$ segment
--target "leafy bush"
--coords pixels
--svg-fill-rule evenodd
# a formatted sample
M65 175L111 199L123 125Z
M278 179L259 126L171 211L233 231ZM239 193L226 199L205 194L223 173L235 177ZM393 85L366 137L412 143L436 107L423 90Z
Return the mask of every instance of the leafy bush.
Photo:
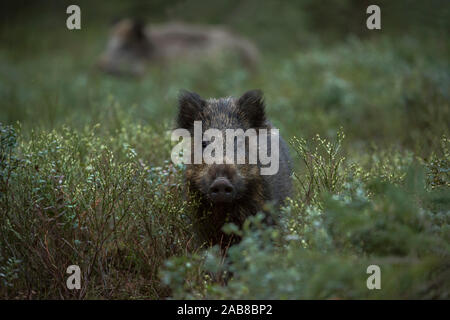
M1 271L2 278L9 286L1 289L7 297L11 294L32 298L38 291L39 297L88 297L100 294L105 297L122 297L122 290L126 290L128 296L163 296L165 291L158 286L157 268L167 257L189 249L192 236L188 219L189 205L179 191L181 179L180 170L167 163L160 167L149 167L133 147L134 139L158 141L161 135L146 127L134 126L123 126L116 138L102 139L97 135L98 127L80 132L69 130L35 133L30 142L16 141L15 131L9 127L2 127L2 168L2 187L0 229L1 237L0 256L9 259ZM72 264L78 264L83 272L84 286L81 292L71 293L65 286L65 269Z
M316 138L329 156L326 161L320 154L320 148L310 152L305 141L296 139L296 149L302 156L309 155L307 176L313 188L300 188L299 196L308 194L313 190L318 194L315 201L299 203L293 200L284 210L280 227L268 227L262 224L263 214L249 218L241 231L230 225L223 229L243 236L242 242L230 248L225 263L215 247L201 255L172 259L166 264L163 279L174 288L175 298L242 299L337 299L374 298L378 299L407 298L435 298L448 299L450 292L449 280L450 252L449 243L450 205L448 192L438 196L434 190L427 190L423 169L410 167L402 182L397 184L383 180L382 176L371 175L362 182L357 175L351 174L351 166L343 169L344 163L336 157L344 134L340 133L335 143ZM366 283L368 276L367 267L374 264L381 268L382 285L381 290L368 290ZM215 284L199 276L201 269L206 274L227 272L233 275L226 285L220 282ZM341 172L343 182L330 185L327 173ZM432 211L422 204L437 201L447 204L439 211ZM196 281L185 272L186 268L197 274Z

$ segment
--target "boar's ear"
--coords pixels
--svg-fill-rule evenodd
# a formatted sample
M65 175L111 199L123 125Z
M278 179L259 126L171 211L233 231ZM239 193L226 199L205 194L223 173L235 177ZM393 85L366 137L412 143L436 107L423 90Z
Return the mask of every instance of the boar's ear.
M178 99L179 107L177 122L178 127L188 129L192 128L194 124L194 121L199 120L199 116L201 111L206 105L206 101L204 100L196 93L183 90L180 94Z
M122 18L116 16L115 18L114 16L114 18L110 20L110 26L114 26L118 24L122 19Z
M266 119L265 114L265 106L263 98L263 93L259 90L251 90L243 94L239 99L237 103L239 111L249 120L251 127L259 127L264 125Z
M144 22L143 24L142 20L136 19L132 21L132 32L136 39L141 40L145 38L145 30L144 32L145 27Z

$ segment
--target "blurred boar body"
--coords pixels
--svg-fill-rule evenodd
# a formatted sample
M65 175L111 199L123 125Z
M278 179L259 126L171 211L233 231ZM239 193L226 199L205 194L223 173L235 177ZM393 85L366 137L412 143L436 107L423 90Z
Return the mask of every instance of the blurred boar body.
M222 228L225 223L231 222L240 227L246 218L259 212L264 212L271 204L277 209L291 193L291 164L287 145L281 137L277 136L277 148L270 146L269 138L263 137L258 132L258 139L267 139L267 155L277 151L278 170L272 175L261 175L262 166L260 159L253 164L246 160L244 164L236 164L235 159L221 163L206 164L203 160L201 164L187 164L185 174L188 194L198 197L199 203L195 225L202 240L214 245L218 244L225 248L239 240L236 236L231 236L222 232ZM232 98L211 99L205 100L195 93L185 92L179 96L179 111L177 121L177 126L189 131L192 137L194 133L194 121L201 121L204 136L201 148L205 150L216 139L208 141L205 132L214 129L221 133L225 140L229 129L260 132L265 131L271 132L272 124L266 119L264 103L261 91L255 90L246 93L238 99ZM245 146L245 158L249 159L250 138L246 138L243 142ZM266 222L272 223L271 216L266 213ZM259 152L261 145L259 140L257 147ZM236 141L235 146L240 145Z
M147 27L140 23L129 19L124 19L115 24L112 29L105 52L101 55L98 64L101 70L114 74L125 74L139 76L145 73L148 63L168 63L184 59L191 61L214 58L221 54L226 53L237 55L244 66L252 69L256 67L259 59L259 53L255 46L247 39L234 35L222 28L203 26L198 26L179 23L172 23L161 25L154 25Z

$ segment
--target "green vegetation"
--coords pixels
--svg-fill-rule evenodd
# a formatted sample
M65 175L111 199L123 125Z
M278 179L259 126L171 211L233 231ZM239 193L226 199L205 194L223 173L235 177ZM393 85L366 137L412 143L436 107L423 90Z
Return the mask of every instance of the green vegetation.
M365 31L365 6L356 1L327 1L326 7L315 1L282 2L239 1L156 2L146 5L112 1L107 7L82 1L82 31L68 31L65 27L65 2L44 2L26 12L12 6L0 24L0 278L0 298L22 298L151 299L174 298L310 299L450 298L450 79L449 6L443 1L404 1L407 5L382 3L382 31ZM290 141L295 167L295 193L282 210L273 213L279 223L275 228L263 226L259 215L248 220L242 231L229 224L225 230L243 235L243 242L230 248L224 259L217 248L208 248L196 239L191 223L195 200L183 197L183 168L170 164L170 132L176 112L176 98L180 89L191 89L205 97L236 96L251 88L261 88L266 96L267 112L286 140ZM141 15L145 12L154 23L171 18L190 22L224 24L254 40L264 56L258 73L247 73L232 57L195 64L178 63L169 67L153 66L143 79L115 78L98 73L93 66L105 43L109 21L116 16ZM66 268L73 263L82 269L82 290L73 291L66 289ZM367 290L367 267L371 264L381 266L382 290Z

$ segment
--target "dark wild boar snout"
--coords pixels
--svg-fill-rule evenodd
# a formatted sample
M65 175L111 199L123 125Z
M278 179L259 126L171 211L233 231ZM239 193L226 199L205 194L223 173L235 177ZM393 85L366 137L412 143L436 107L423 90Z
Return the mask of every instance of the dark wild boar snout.
M213 203L228 203L233 201L235 197L235 188L227 178L223 177L217 177L211 184L208 191L208 195Z

